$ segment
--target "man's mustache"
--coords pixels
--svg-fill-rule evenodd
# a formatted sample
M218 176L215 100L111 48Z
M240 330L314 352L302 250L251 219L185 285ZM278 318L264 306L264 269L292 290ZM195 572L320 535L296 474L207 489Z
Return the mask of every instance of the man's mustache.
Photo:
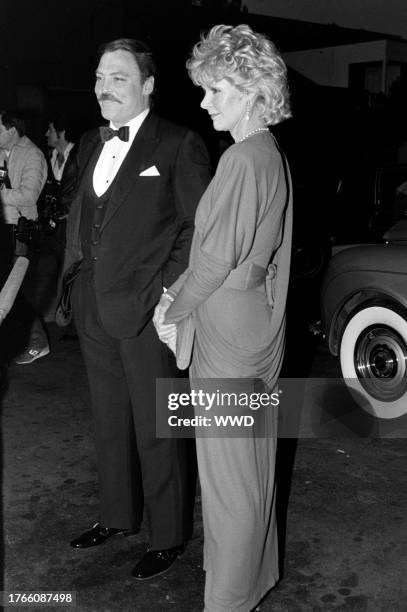
M107 94L101 94L98 98L98 100L99 102L104 101L111 101L121 103L121 100L110 94L106 93Z

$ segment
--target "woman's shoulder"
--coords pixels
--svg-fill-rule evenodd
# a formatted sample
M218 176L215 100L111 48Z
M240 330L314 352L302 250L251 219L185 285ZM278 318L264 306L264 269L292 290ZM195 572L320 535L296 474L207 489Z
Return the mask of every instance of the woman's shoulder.
M241 168L242 166L251 167L257 167L268 166L273 163L277 163L281 159L281 155L274 137L269 133L262 133L250 137L242 141L232 144L223 154L219 161L220 168L226 168L231 171L235 168Z

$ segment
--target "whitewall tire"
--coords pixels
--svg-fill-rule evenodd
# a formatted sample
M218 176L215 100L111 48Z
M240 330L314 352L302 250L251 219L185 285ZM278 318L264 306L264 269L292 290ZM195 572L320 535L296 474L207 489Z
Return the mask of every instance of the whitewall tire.
M407 413L407 320L389 307L379 306L369 306L356 313L346 324L340 345L340 359L342 374L347 385L357 403L371 414L379 418L390 419L399 417Z

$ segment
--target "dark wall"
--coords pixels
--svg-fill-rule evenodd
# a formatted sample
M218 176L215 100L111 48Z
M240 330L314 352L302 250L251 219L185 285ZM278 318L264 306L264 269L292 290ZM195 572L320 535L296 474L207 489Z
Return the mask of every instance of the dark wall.
M15 105L28 113L30 137L40 143L47 125L47 119L57 111L72 115L82 130L100 123L99 109L93 93L96 50L101 42L124 36L145 39L152 47L158 60L159 72L156 106L162 114L178 122L192 126L202 134L216 158L219 136L215 134L207 115L199 107L201 93L189 80L184 66L191 49L203 31L218 23L249 23L256 29L268 33L282 51L300 44L312 46L315 31L320 37L332 27L251 15L241 11L240 3L227 1L195 3L189 0L67 0L59 2L52 0L0 0L0 109ZM290 76L294 114L294 118L275 129L299 172L307 174L322 166L328 171L353 155L359 157L372 152L371 140L378 132L377 125L372 129L368 110L346 90L331 90L317 86L292 70ZM357 31L334 28L337 36L356 35Z
M159 74L156 104L161 113L179 122L193 126L205 135L212 131L210 123L199 107L200 94L190 81L184 68L192 45L199 39L200 31L220 22L239 21L236 3L223 2L223 11L198 8L187 0L67 0L58 3L54 0L0 0L2 13L0 23L0 108L15 106L28 113L30 135L38 142L43 136L48 117L58 111L72 114L84 128L100 123L99 107L95 101L93 90L97 48L102 42L124 36L145 39L152 47L158 60Z

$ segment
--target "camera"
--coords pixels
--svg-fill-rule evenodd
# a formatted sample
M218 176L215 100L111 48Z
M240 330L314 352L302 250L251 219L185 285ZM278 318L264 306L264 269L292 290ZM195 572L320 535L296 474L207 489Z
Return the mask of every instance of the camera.
M20 216L15 230L15 235L16 239L25 244L31 244L33 241L38 239L40 234L41 230L40 226L37 220L28 219L24 216Z
M7 163L5 160L4 163L2 167L0 167L0 189L4 187L7 188L11 188L10 180L9 177L8 172Z

